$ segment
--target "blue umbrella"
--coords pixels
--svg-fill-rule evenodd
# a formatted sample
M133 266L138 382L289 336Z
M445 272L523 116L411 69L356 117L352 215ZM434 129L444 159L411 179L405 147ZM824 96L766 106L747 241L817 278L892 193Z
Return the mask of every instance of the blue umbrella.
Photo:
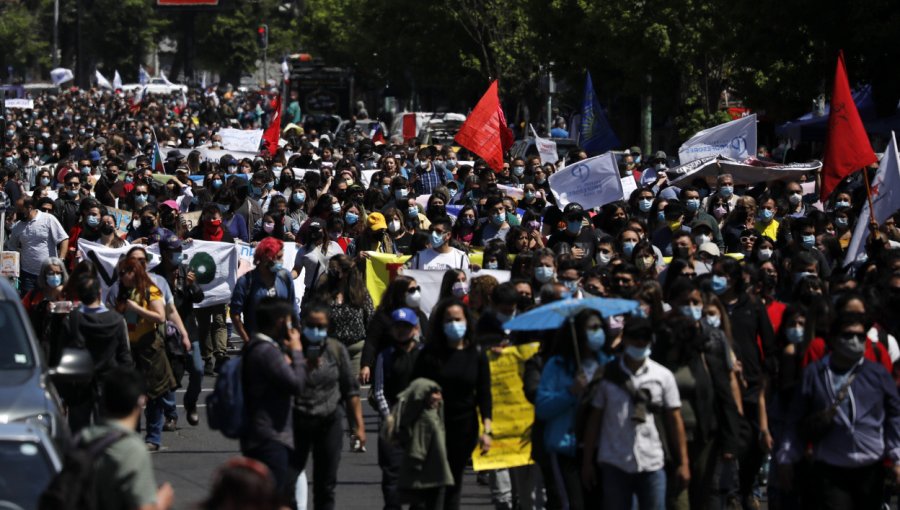
M508 321L503 325L504 329L515 331L529 331L554 329L560 327L566 319L577 315L580 311L588 309L597 311L605 318L630 313L636 310L639 305L638 301L616 298L591 297L593 298L571 299L556 301L549 304L540 306Z

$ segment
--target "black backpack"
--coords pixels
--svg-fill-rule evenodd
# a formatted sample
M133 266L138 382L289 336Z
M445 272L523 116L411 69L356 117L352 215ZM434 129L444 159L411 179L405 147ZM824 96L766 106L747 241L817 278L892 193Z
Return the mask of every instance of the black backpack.
M95 462L105 450L126 436L126 432L119 430L114 430L87 443L78 437L75 447L66 453L63 460L63 468L53 479L45 491L41 494L38 506L38 510L72 510L93 509L97 507L94 490L95 484Z

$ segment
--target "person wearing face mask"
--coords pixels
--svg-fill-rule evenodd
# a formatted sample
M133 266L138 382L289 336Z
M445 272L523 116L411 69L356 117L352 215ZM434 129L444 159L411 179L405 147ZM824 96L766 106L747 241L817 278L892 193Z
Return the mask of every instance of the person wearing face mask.
M304 268L306 292L304 299L314 291L321 278L327 271L329 260L333 257L344 253L340 245L329 238L327 233L326 222L313 216L306 226L306 230L301 232L300 238L302 246L296 254L292 277L296 279Z
M51 257L65 256L68 251L68 235L54 215L42 212L37 208L35 200L29 197L25 197L16 202L16 223L12 226L9 237L6 242L5 249L18 251L20 256L19 292L22 296L39 284L38 277L43 261Z
M79 210L81 214L81 222L73 227L69 232L69 242L68 251L65 256L68 271L73 270L78 261L78 240L83 239L93 242L97 242L101 235L100 231L101 223L101 205L96 199L88 198L80 202Z
M732 212L737 204L738 197L734 192L734 180L732 174L720 174L717 178L717 188L715 192L711 194L702 201L701 206L704 210L710 210L709 204L716 202L717 197L722 197L725 201L725 209Z
M296 469L303 472L311 453L313 460L313 499L315 508L335 509L335 491L343 441L344 411L350 419L354 436L359 439L361 451L365 451L366 435L359 393L359 385L352 370L350 358L344 344L329 334L338 318L331 316L327 304L312 303L304 307L301 337L305 359L308 385L295 397L293 405L293 426Z
M648 319L630 317L626 320L622 334L623 354L607 365L604 375L591 397L589 414L584 437L584 455L582 459L581 476L586 488L591 489L599 484L603 490L603 508L630 508L635 497L640 508L665 508L666 489L665 454L660 437L666 434L672 459L674 482L683 488L691 478L687 441L681 412L683 405L674 374L666 367L649 358L655 349L653 328ZM633 455L634 451L642 451L641 455Z
M813 221L809 218L797 218L791 222L791 235L792 241L788 249L794 254L802 252L814 258L818 268L818 273L825 281L831 277L832 269L824 254L816 248L816 227Z
M853 232L851 228L856 222L856 218L849 207L843 207L841 208L836 208L834 212L832 221L835 231L834 235L838 240L842 250L846 250L850 243Z
M417 196L432 194L436 188L446 184L448 180L445 169L437 167L433 162L434 156L433 147L424 147L417 152L416 157L416 167L409 175L410 183Z
M488 217L488 221L481 224L480 228L475 233L475 238L472 242L477 246L483 246L490 241L496 239L505 239L510 229L510 225L507 220L507 212L502 200L498 197L492 197L487 200L484 208Z
M561 231L554 232L547 241L547 247L554 250L561 243L570 244L572 256L581 263L581 270L589 270L597 251L597 231L590 223L585 224L584 219L588 216L580 204L573 202L566 205L562 212L566 223L566 228Z
M428 318L420 308L421 298L421 291L416 280L407 276L398 275L388 286L384 293L380 303L367 327L367 333L360 360L359 379L362 384L369 384L378 354L391 345L395 338L391 336L392 317L393 313L402 308L410 309L415 313L420 324L427 326Z
M732 258L723 256L713 266L711 289L728 309L728 317L732 327L735 354L740 362L745 386L742 405L745 415L753 430L753 435L764 439L763 444L754 443L742 454L739 464L740 496L744 502L750 502L753 497L753 484L764 456L763 448L771 449L771 438L765 413L761 411L765 406L764 380L775 374L778 354L774 339L774 332L764 304L756 297L747 292L748 285L744 278L740 263Z
M378 354L374 370L372 385L380 421L379 429L384 426L392 408L397 403L399 394L408 387L412 379L412 372L422 348L420 320L418 315L414 310L407 308L400 308L392 311L390 325L388 329L393 342ZM378 452L378 463L382 470L381 488L386 508L401 508L403 502L398 493L399 474L405 452L393 443L379 437Z
M667 204L664 210L665 224L654 232L651 237L652 243L658 249L666 256L674 256L673 247L673 240L676 233L686 233L690 236L692 231L691 227L685 224L684 206L676 200Z
M235 331L246 343L258 327L254 312L255 306L265 297L279 297L293 304L295 323L300 324L298 309L295 299L293 280L290 272L283 267L284 249L284 242L271 237L262 240L256 247L254 254L255 268L238 279L230 303L230 312Z
M274 480L275 490L282 504L287 505L293 498L295 474L291 475L290 459L294 452L292 400L304 390L308 383L307 364L304 358L301 334L295 327L301 326L299 322L293 322L295 313L293 304L279 298L265 297L257 304L255 314L259 319L260 329L243 348L243 391L246 399L245 412L247 426L240 437L240 449L243 456L258 460L267 466Z
M700 192L696 187L690 186L682 188L679 198L684 207L684 223L690 225L693 229L699 226L708 228L709 232L702 232L710 237L702 242L715 242L721 251L725 249L724 241L718 223L715 218L706 212L701 206ZM703 244L699 240L696 244ZM695 233L696 236L702 233Z
M759 206L755 228L760 234L773 239L777 238L778 233L779 221L775 219L777 208L775 200L771 196L765 195L758 200Z
M581 466L578 455L577 416L583 400L589 399L601 379L608 363L613 359L607 338L605 322L597 311L584 310L565 323L556 331L557 353L545 362L535 398L535 418L543 428L542 441L557 474L555 482L561 482L554 496L569 508L578 509L588 508L590 500L596 500L597 495L592 493L594 487L583 486L580 474Z
M470 266L468 254L449 245L452 222L449 217L435 218L430 227L430 247L419 252L406 264L410 269L423 270L440 270L455 269L468 270Z
M799 182L793 181L787 183L785 192L788 204L788 210L786 216L794 218L798 218L807 216L809 211L807 206L803 201L803 191Z
M661 189L667 185L667 180L666 169L667 171L668 158L665 152L660 150L655 153L653 158L649 161L650 165L641 173L640 184L643 187L647 187L651 188L654 194L658 194Z
M81 196L81 187L83 179L77 172L69 171L64 178L64 188L57 199L54 204L54 214L68 233L81 219L79 211Z
M740 422L739 387L732 370L730 342L721 327L722 316L705 314L703 297L695 282L680 278L669 288L669 301L673 309L657 332L657 340L652 357L673 372L682 400L682 415L687 436L691 475L691 485L668 491L669 508L724 508L727 498L737 491L730 478L717 479L715 472L734 473L736 468L735 460L740 447Z
M426 343L415 364L412 379L423 377L433 380L443 388L444 414L448 460L455 484L447 487L444 495L443 508L449 510L459 510L464 470L477 444L484 455L490 451L492 440L492 407L490 366L486 354L474 343L474 321L467 307L455 298L439 302L432 315L430 332ZM479 415L482 423L483 431L479 438Z
M102 213L99 231L100 236L97 240L98 243L108 248L119 248L125 245L127 243L120 237L116 227L117 221L116 217L107 211Z
M866 358L866 320L861 314L843 313L838 315L831 326L828 341L830 355L804 368L795 404L788 411L784 436L773 459L778 463L779 488L800 491L805 505L808 500L813 508L844 508L877 509L882 507L885 481L884 460L893 460L893 467L889 474L894 483L900 482L900 400L892 377L876 363ZM809 455L811 445L811 471L806 479L807 485L795 484L794 465Z

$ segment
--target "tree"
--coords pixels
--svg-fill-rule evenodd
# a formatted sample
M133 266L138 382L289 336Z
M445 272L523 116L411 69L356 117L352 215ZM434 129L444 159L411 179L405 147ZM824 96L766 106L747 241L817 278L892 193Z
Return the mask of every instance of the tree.
M9 65L22 76L27 69L36 66L45 66L50 64L49 46L46 39L42 39L40 20L37 14L30 10L23 2L16 1L4 2L0 8L0 47L5 48L0 54L0 67L5 70Z

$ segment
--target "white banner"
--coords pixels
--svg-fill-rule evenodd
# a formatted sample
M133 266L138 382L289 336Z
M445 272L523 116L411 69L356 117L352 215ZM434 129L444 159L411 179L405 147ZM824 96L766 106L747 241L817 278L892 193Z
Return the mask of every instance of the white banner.
M872 200L872 208L876 222L882 224L900 208L900 154L897 147L895 133L892 132L890 142L880 162L877 172L870 185ZM866 200L859 215L843 264L848 265L860 258L865 252L865 242L869 235L869 228L870 216L868 200Z
M5 99L5 107L8 109L34 109L34 101L30 99Z
M586 209L597 207L622 199L623 194L622 183L614 153L607 152L601 155L583 160L570 165L557 172L549 177L549 183L554 196L561 208L570 203L576 202Z
M65 68L56 68L50 71L51 82L58 86L64 83L73 79L74 77L72 70Z
M626 201L630 198L630 196L638 187L633 175L629 175L621 178L622 190L622 199Z
M259 150L260 143L263 135L263 129L248 130L244 130L229 128L224 128L219 130L218 134L221 136L222 146L225 150L231 150L251 153L255 155Z
M559 160L557 149L557 143L551 140L539 137L533 126L530 125L535 143L537 149L541 159L541 164L549 163L554 164Z
M822 168L822 162L814 160L809 162L783 165L754 160L744 163L721 157L709 157L695 160L666 171L671 186L681 186L692 183L696 178L702 178L711 187L715 187L717 176L721 174L731 174L735 185L750 184L779 180L800 180L801 176L817 172Z
M681 164L707 157L716 156L724 156L739 161L745 160L756 155L757 147L757 129L756 114L751 115L698 132L681 146L678 153Z
M102 299L105 303L110 286L117 281L116 267L120 259L131 249L131 244L117 248L109 248L97 243L91 242L84 239L78 239L79 258L89 260L94 264L100 278ZM148 270L153 269L159 262L159 253L157 245L147 246L148 256Z
M402 274L414 279L421 290L421 295L420 308L429 318L433 309L439 301L441 285L446 271L440 270L419 270L403 269ZM467 281L471 286L471 279L480 276L491 276L497 279L498 283L504 283L510 280L510 271L502 270L483 270L476 273L467 273Z
M253 269L253 259L255 248L239 241L236 245L239 253L239 259L238 278ZM290 272L293 268L295 263L296 257L299 253L300 247L293 242L284 242L284 250L283 267ZM305 274L305 270L301 269L300 273L297 278L293 280L296 304L299 307L305 292L304 278Z
M204 300L193 305L197 308L229 303L237 280L238 260L238 251L236 245L232 243L226 243L194 240L190 243L185 243L183 253L189 268L195 273L198 284L204 292Z

